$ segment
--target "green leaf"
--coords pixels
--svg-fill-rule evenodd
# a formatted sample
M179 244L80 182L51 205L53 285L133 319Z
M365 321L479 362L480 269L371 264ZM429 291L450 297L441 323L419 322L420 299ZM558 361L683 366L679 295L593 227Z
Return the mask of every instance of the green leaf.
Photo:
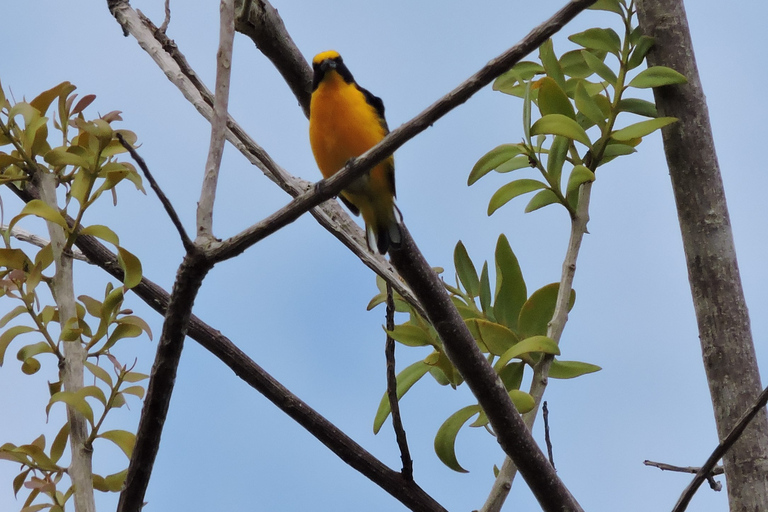
M122 390L121 393L128 394L136 396L140 399L143 399L145 391L145 388L141 386L131 386Z
M542 335L536 335L525 339L514 345L501 355L495 366L501 368L508 363L511 359L519 357L526 354L540 352L550 354L559 355L560 351L556 342L550 338Z
M559 191L560 187L563 166L565 162L571 142L567 137L559 136L555 136L549 151L547 162L547 173L549 176L549 182L554 184L554 188Z
M517 196L539 189L546 188L547 185L537 180L529 179L519 179L502 186L493 195L489 203L488 210L488 216L492 215L496 210Z
M392 331L387 331L388 334L395 340L407 346L415 347L424 346L435 345L436 343L427 330L423 327L411 324L404 324L400 325L396 325Z
M43 200L35 199L26 204L21 211L11 222L9 226L9 230L11 228L22 218L29 215L33 215L54 223L62 227L66 230L69 228L65 219L59 211L50 207Z
M580 142L588 147L592 146L588 136L582 127L574 120L562 114L549 114L536 121L531 128L531 135L545 134L560 135Z
M611 136L614 140L621 141L625 141L643 137L661 128L677 121L677 118L671 117L661 117L636 123L616 131L611 134Z
M102 225L92 225L84 228L79 232L79 235L90 235L110 243L116 246L119 246L119 239L116 233L106 226Z
M534 409L535 405L535 401L531 395L525 392L515 389L509 391L509 396L519 413L524 414Z
M529 147L531 144L531 120L532 122L531 113L531 82L526 82L524 91L523 102L523 121L524 139Z
M601 60L593 54L586 50L582 50L582 54L588 67L604 80L615 87L617 78L613 71Z
M48 415L51 407L57 402L63 402L76 410L87 419L90 424L93 425L93 413L92 409L83 396L67 391L60 391L52 396L46 408L46 415Z
M493 354L498 356L502 354L512 346L519 342L519 338L510 329L500 324L486 320L480 319L472 319L465 322L469 329L475 339L480 342Z
M51 165L55 167L67 166L80 167L86 169L90 169L92 162L83 156L80 149L76 149L73 147L62 146L51 149L44 154L44 160ZM83 174L83 179L86 177Z
M641 35L628 61L628 70L632 70L641 65L647 54L654 45L654 38L649 36Z
M88 361L87 360L84 364L89 371L97 378L101 380L107 384L111 388L113 385L113 381L111 377L107 371L100 367Z
M137 372L128 372L123 375L123 380L126 382L137 382L148 379L149 375Z
M553 48L553 43L550 38L539 47L539 58L541 61L547 75L553 79L561 88L565 89L565 81L562 69Z
M627 98L619 101L618 107L620 111L628 112L647 117L656 118L658 115L656 107L654 103L645 100L634 98Z
M101 433L97 436L111 441L117 445L125 454L130 459L135 442L135 434L124 430L112 430Z
M631 154L637 151L635 149L632 145L626 144L616 143L612 143L607 145L603 153L603 156L601 160L598 165L603 165L607 163L617 157Z
M50 345L46 341L42 341L37 343L24 346L18 351L17 356L17 360L24 362L28 359L43 353L51 353L53 352Z
M572 361L561 361L556 359L552 361L549 372L549 377L557 379L568 379L577 377L586 374L595 372L601 370L601 367L587 363Z
M561 56L559 61L565 75L577 79L583 79L593 74L592 70L587 65L581 53L581 50L574 50L565 53ZM564 92L568 93L567 87ZM565 86L567 86L569 81L567 81Z
M595 174L588 168L582 165L576 165L571 172L568 180L566 196L576 192L583 183L595 181Z
M601 10L606 11L613 12L620 15L624 15L619 4L619 0L598 0L587 9L596 10Z
M25 273L30 271L33 267L32 263L26 254L20 249L0 248L0 266L10 269L18 269L24 271Z
M561 201L551 189L545 189L534 195L525 208L525 213L529 213L551 204L558 203Z
M493 86L493 90L495 90L518 96L518 91L522 83L529 80L538 74L544 74L544 67L535 62L527 61L521 61L494 81Z
M491 304L491 297L489 275L487 262L484 262L480 278L480 290L479 297L482 311L487 315L489 319L494 320Z
M468 178L468 185L472 185L482 177L502 164L525 151L524 147L520 144L503 144L490 151L480 158L471 171Z
M56 436L51 446L50 456L53 463L57 463L62 456L68 442L70 430L70 424L67 420Z
M108 476L103 479L106 490L110 492L120 492L122 489L127 475L128 469L126 469L117 473Z
M518 326L518 332L526 338L537 335L547 335L547 327L554 313L559 287L559 283L552 283L541 288L532 293L520 311ZM575 293L572 289L568 306L569 312L575 301Z
M535 84L538 88L538 106L542 115L553 114L562 114L575 120L575 113L572 105L568 97L564 91L553 78L547 76L542 78Z
M454 256L454 263L459 279L470 296L477 297L480 291L480 285L476 269L466 250L465 246L460 240L455 247Z
M39 111L44 116L53 100L60 96L67 96L77 88L69 82L65 81L48 90L41 93L34 99L30 103L30 105Z
M18 335L35 331L37 330L29 326L20 325L11 327L0 334L0 366L2 366L5 353L9 345Z
M530 158L526 155L520 155L513 158L499 165L495 170L498 173L506 173L523 168L527 167L531 167L531 163Z
M648 88L659 87L667 85L688 83L686 77L680 73L670 68L663 66L654 66L641 71L628 85L629 87L642 88Z
M142 268L140 260L134 255L122 247L117 247L118 253L118 261L125 274L123 282L128 289L132 288L141 282L142 274Z
M463 473L468 473L458 462L455 451L455 443L457 435L462 426L472 417L480 412L481 408L477 405L471 405L461 409L450 416L440 427L435 437L434 444L435 451L438 457L446 466L455 471Z
M619 56L621 45L621 41L617 33L613 30L609 28L591 28L586 31L569 36L568 39L573 42L586 48L605 51L613 54Z
M505 235L501 234L498 239L495 251L495 260L497 279L493 310L496 321L508 327L513 331L517 331L519 314L526 300L527 294L526 286L519 263Z
M515 362L506 365L496 371L503 382L507 391L514 389L519 389L522 383L525 366L525 362ZM494 365L495 370L498 365Z
M586 90L582 82L579 82L575 91L575 103L578 110L580 112L593 123L602 128L606 122L606 117L597 103L589 94Z
M22 314L27 312L27 308L23 305L19 305L5 315L0 319L0 328L4 327L9 321L13 319Z
M397 383L396 394L399 401L410 388L429 371L431 366L422 361L418 361L403 369L397 376ZM384 422L391 412L390 405L386 391L381 400L375 416L373 428L374 434L378 434Z

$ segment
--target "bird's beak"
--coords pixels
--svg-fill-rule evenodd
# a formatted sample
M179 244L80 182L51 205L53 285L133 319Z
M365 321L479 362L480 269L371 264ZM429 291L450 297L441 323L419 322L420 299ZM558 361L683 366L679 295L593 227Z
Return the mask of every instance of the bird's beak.
M324 73L328 71L329 70L335 70L337 66L336 61L329 59L325 59L320 65L320 70Z

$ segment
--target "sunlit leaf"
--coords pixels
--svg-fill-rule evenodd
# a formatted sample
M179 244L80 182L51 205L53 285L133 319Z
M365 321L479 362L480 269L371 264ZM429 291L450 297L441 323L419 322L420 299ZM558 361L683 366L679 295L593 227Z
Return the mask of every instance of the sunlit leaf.
M643 137L661 128L677 121L677 118L671 117L661 117L636 123L616 131L611 134L611 136L614 140L623 141Z
M490 151L480 158L471 171L468 178L468 185L472 185L478 180L489 172L495 169L505 162L522 153L526 150L521 144L503 144Z
M583 183L590 182L595 180L595 174L588 168L582 165L576 165L571 172L568 180L566 196L575 192Z
M601 370L600 367L592 364L574 361L562 361L556 359L552 361L549 372L549 377L559 379L568 379L577 377L586 374L595 372Z
M132 288L141 282L142 274L142 268L140 260L134 255L122 247L118 247L118 261L125 274L123 282L128 289Z
M20 325L18 326L14 326L9 328L0 334L0 366L2 366L5 353L10 343L18 336L22 334L32 332L37 330L29 326Z
M513 251L506 236L502 234L498 239L495 251L495 262L497 278L493 309L496 322L506 325L510 330L517 331L519 314L527 296L527 289L518 260Z
M596 101L589 94L581 81L577 86L575 92L575 103L578 110L580 112L591 121L602 128L605 125L606 117Z
M561 201L551 189L545 189L535 194L524 209L525 213L529 213L554 203L558 203Z
M409 324L403 324L401 325L396 325L392 331L387 331L390 336L395 340L404 345L413 347L433 345L436 343L425 328L417 325Z
M516 197L535 190L546 188L547 185L537 180L529 179L519 179L502 186L493 195L489 203L488 210L488 216L492 215L497 209Z
M621 41L618 35L613 29L607 28L591 28L586 31L568 36L569 40L586 48L605 51L618 56L621 48Z
M561 114L575 120L575 113L571 102L566 94L553 78L547 76L542 78L535 84L538 89L538 106L542 116L549 114Z
M656 118L658 115L656 107L654 103L644 100L636 98L626 98L619 101L618 107L620 111L628 112L647 117Z
M440 427L435 437L434 444L435 451L438 457L446 466L455 471L463 473L469 472L458 463L455 451L455 443L458 432L467 421L481 410L478 405L471 405L461 409L450 416Z
M397 398L399 401L411 387L429 371L430 366L422 361L418 361L403 369L397 376ZM384 393L375 416L373 428L374 434L378 433L384 422L391 412L388 396Z
M135 434L124 430L111 430L99 434L98 437L109 440L116 444L125 454L130 459L135 442Z
M454 263L459 279L470 296L475 297L479 295L479 280L475 266L469 256L463 243L459 241L456 246L454 252Z
M535 406L535 402L532 396L525 392L515 389L509 391L509 396L519 413L524 414L532 410Z
M518 326L518 330L524 337L528 337L547 334L547 327L554 313L559 287L559 283L554 283L546 285L532 293L521 309ZM568 308L570 311L575 301L575 292L571 290Z
M632 70L641 65L647 54L654 45L654 38L649 36L642 35L640 36L632 53L628 61L628 70Z
M560 135L580 142L589 147L591 144L589 137L581 126L574 120L562 114L549 114L536 121L531 128L531 135L545 134Z
M604 80L610 84L616 86L617 78L614 72L601 60L592 53L586 50L582 50L582 54L588 67Z
M526 354L538 352L559 355L560 351L558 345L552 339L542 335L536 335L525 339L516 344L503 353L496 364L498 367L502 367L508 363L511 359L519 357Z
M629 87L644 88L660 87L667 85L688 83L686 77L680 73L670 68L663 66L654 66L641 71L628 85Z
M110 243L116 246L119 246L119 239L116 233L106 226L102 225L91 225L80 230L79 235L90 235Z
M512 346L518 342L519 338L510 329L503 325L483 319L474 319L465 321L475 339L481 342L487 348L489 352L497 356L502 354Z
M561 88L565 88L565 81L562 69L554 51L552 39L547 39L539 48L539 58L542 63L547 75L553 79Z

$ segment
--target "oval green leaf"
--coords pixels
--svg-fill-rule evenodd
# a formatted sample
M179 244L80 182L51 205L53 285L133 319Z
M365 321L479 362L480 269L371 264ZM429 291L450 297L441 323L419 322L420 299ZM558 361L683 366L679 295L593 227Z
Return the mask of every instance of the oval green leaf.
M542 78L537 82L538 90L538 106L542 116L549 114L561 114L575 120L575 112L572 104L566 94L553 78L547 76Z
M663 66L654 66L641 71L628 85L629 87L642 88L649 88L675 84L687 83L686 77L680 73L670 68Z
M550 354L559 355L560 351L558 345L552 339L542 335L537 335L525 339L516 344L506 351L500 358L496 365L502 367L508 363L511 359L520 357L521 355L537 352L541 352Z
M559 203L560 201L556 194L550 189L545 189L534 195L525 208L525 213L529 213L554 203Z
M410 388L429 371L431 366L422 361L418 361L403 369L397 376L397 384L396 391L398 402ZM391 411L387 393L385 392L381 400L374 419L373 432L377 434Z
M582 54L588 67L604 80L610 84L616 86L617 78L613 71L601 60L588 50L582 50Z
M549 114L536 121L531 128L531 134L534 135L542 134L561 135L570 139L578 141L590 148L591 142L587 134L581 126L574 120L562 114Z
M583 165L576 165L571 172L568 180L566 196L575 192L583 183L590 182L595 180L595 174L589 169Z
M503 325L483 319L472 319L465 322L466 324L477 341L482 343L492 354L499 356L507 351L509 348L518 343L519 339L511 330Z
M556 359L552 361L549 372L549 377L559 379L568 379L577 377L582 375L599 371L601 367L592 364L574 361L561 361Z
M625 141L646 136L655 131L676 121L677 121L677 118L671 117L661 117L636 123L616 131L611 134L611 136L614 140L621 141Z
M519 179L505 185L498 189L491 198L488 208L488 216L492 215L496 210L517 196L540 189L547 188L545 184L537 180L529 179Z
M454 256L454 262L457 274L459 279L470 296L475 297L479 296L480 287L479 280L475 266L469 256L463 243L460 240L455 247Z
M521 309L518 325L518 332L526 338L537 335L546 335L548 324L552 318L555 308L559 287L559 283L551 283L533 292ZM572 289L571 292L568 309L572 308L575 301L575 293Z
M524 147L520 144L502 144L493 149L480 158L471 171L468 178L468 185L472 185L479 179L505 162L524 152Z

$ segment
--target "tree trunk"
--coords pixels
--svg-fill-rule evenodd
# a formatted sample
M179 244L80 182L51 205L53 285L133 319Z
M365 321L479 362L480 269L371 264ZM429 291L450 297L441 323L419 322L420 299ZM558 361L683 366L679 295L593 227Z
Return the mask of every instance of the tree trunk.
M682 0L638 0L639 23L644 33L655 38L655 45L648 57L649 66L660 65L671 67L687 77L688 84L661 87L654 90L659 115L677 117L679 121L661 130L675 197L702 349L703 359L710 390L719 438L723 439L760 393L761 387L747 308L743 294L722 181L716 156L707 107L696 65L686 16ZM768 416L762 411L723 459L731 511L768 511Z

